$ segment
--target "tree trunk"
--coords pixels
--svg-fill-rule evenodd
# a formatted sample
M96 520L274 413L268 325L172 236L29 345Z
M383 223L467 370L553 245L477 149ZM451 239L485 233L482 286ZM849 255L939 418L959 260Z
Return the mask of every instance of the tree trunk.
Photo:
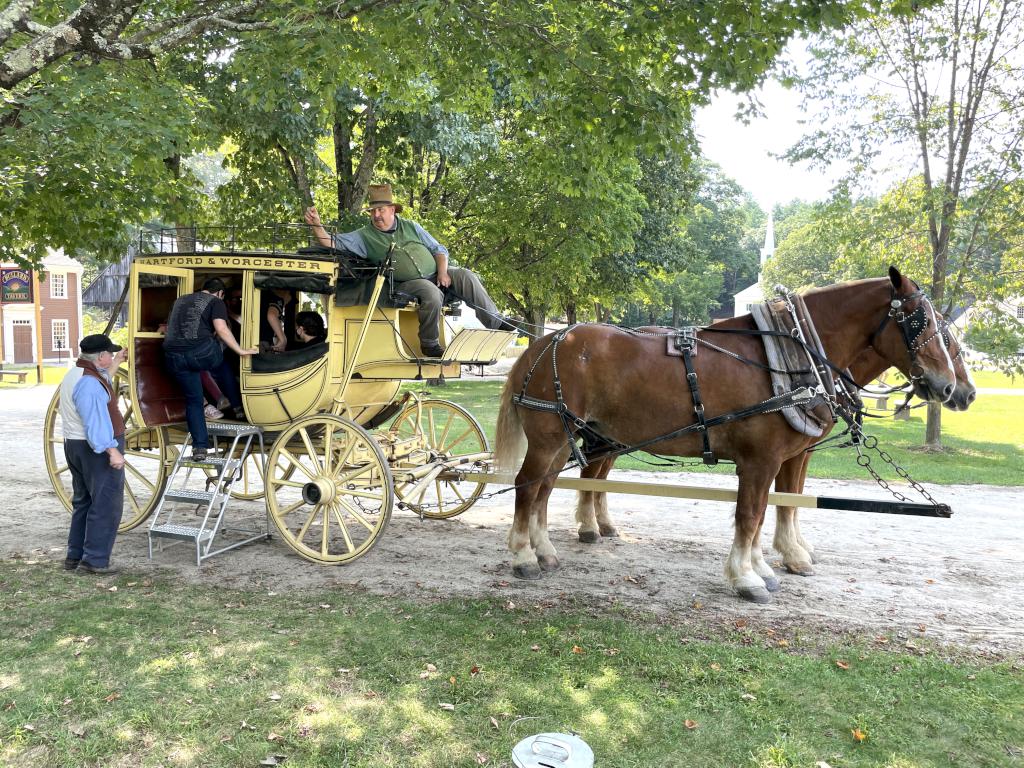
M368 185L374 171L378 148L377 114L372 104L366 106L361 115L353 120L342 104L337 104L333 132L335 156L335 163L337 170L337 197L339 211L358 212L366 196ZM354 124L363 119L362 138L362 148L358 164L356 164L352 145Z
M577 315L577 304L573 301L568 301L564 306L567 324L574 324L578 322Z
M928 403L927 410L927 417L925 443L927 449L932 450L942 450L941 433L941 427L942 405L937 403Z

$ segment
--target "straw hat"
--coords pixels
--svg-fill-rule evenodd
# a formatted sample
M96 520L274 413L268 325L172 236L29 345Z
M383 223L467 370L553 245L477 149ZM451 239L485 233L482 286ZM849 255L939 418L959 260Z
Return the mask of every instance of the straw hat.
M397 213L402 211L403 207L400 203L396 203L393 199L392 189L390 184L379 184L377 185L369 185L368 190L368 202L363 212L367 212L379 207L388 206L394 206Z

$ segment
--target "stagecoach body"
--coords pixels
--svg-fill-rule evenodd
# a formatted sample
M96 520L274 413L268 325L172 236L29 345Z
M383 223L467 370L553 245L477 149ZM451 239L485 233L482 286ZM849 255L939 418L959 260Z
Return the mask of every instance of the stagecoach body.
M347 563L368 551L383 531L396 501L428 517L449 517L468 509L480 494L483 484L442 478L453 468L484 468L491 455L488 440L474 417L456 404L400 392L403 381L460 378L463 365L493 363L516 337L512 332L475 329L452 330L443 321L439 339L446 348L444 360L425 359L418 344L418 318L414 301L392 289L387 270L357 264L327 249L275 246L268 249L238 247L234 232L229 239L197 238L195 250L179 251L175 237L166 235L132 261L128 286L128 360L114 378L127 426L126 508L121 531L138 527L158 508L168 482L182 466L214 476L231 461L230 497L247 501L265 499L267 516L290 546L308 559L327 564ZM222 278L231 290L241 289L239 344L244 348L258 347L262 292L282 288L294 290L326 318L327 341L300 350L240 357L237 374L248 427L257 427L264 450L245 450L229 439L219 441L219 465L191 467L187 456L184 397L164 365L162 346L166 322L175 299L197 290L211 277ZM63 460L57 393L46 416L46 462L56 493L70 510L70 475ZM231 436L231 429L211 421L211 434Z

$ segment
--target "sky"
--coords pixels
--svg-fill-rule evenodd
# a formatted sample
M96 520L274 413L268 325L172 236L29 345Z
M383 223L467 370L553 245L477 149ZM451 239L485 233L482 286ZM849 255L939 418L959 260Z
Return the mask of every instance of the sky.
M799 94L773 81L766 84L758 93L764 116L745 124L734 116L741 99L730 93L716 94L709 106L698 111L696 118L696 128L705 156L721 166L726 173L751 193L758 204L767 211L777 203L787 203L796 198L808 201L822 200L827 197L834 181L833 174L810 168L805 164L791 165L783 160L772 157L773 153L780 154L799 140L806 128L798 123L802 117Z

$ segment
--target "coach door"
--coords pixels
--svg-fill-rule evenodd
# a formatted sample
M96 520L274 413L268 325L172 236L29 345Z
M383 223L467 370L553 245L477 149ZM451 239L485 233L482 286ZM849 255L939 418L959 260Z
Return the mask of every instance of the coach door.
M185 414L185 402L177 383L165 370L162 346L171 309L176 299L193 291L194 273L190 270L160 265L134 262L130 271L129 304L129 360L131 397L136 417L143 425L151 427L183 422Z

